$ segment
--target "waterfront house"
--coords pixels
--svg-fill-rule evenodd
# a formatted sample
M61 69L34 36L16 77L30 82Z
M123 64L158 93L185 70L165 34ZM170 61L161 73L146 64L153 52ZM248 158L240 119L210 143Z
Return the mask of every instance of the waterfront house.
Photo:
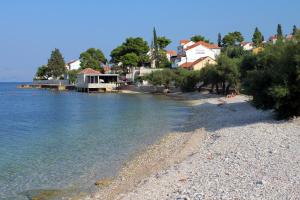
M96 92L107 91L111 91L116 89L118 85L118 74L103 74L96 70L90 68L86 68L78 73L76 85L77 91L84 92Z
M197 60L193 62L189 62L183 63L180 67L190 70L200 70L204 67L209 64L214 65L218 64L217 63L215 60L208 56L206 57L199 58L198 60Z
M75 60L73 60L67 63L66 64L66 68L68 71L71 70L76 70L80 69L81 66L80 65L81 63L79 59Z
M199 61L199 59L209 57L209 59L215 60L219 56L221 52L221 48L216 45L204 42L204 41L195 42L187 40L181 40L179 45L177 49L177 56L172 65L173 68L182 67L183 64L189 63L193 63L197 61Z

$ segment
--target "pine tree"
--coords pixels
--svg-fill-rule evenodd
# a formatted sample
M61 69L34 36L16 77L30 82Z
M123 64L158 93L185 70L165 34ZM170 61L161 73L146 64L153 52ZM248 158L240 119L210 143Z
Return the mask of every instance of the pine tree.
M256 47L260 46L262 44L263 38L262 34L256 26L253 36L252 41Z
M283 39L283 35L282 28L281 24L278 24L277 29L277 39Z
M64 58L63 57L59 50L60 49L54 49L56 50L52 51L50 59L49 58L48 63L47 65L49 69L49 73L52 77L57 78L63 75L65 72L66 71Z
M297 29L296 24L295 26L294 24L293 29L292 35L296 35Z
M221 47L222 47L222 38L221 33L218 33L218 46Z
M155 67L158 67L159 63L158 58L159 52L159 48L158 44L156 30L154 26L153 33L153 43L154 49L153 54L153 58L155 61L154 60L155 64Z

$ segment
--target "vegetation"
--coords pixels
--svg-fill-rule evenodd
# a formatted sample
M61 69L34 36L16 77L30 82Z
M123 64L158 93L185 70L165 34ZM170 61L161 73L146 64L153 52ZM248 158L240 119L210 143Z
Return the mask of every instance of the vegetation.
M256 47L258 47L262 45L263 39L264 39L262 34L256 26L253 36L252 41Z
M292 116L300 116L300 33L298 32L295 36L294 40L284 42L280 41L273 45L267 46L264 51L258 54L257 58L253 59L251 65L247 71L247 75L243 83L247 93L253 96L253 103L258 107L267 109L271 108L276 110L280 118L286 118ZM244 68L243 71L246 71Z
M51 56L48 61L47 68L49 68L45 71L47 71L47 75L52 77L55 78L59 78L66 72L65 63L64 59L62 55L58 49L54 49L56 50L52 51Z
M47 65L43 65L39 67L38 67L35 77L38 79L43 80L47 80L50 76L50 75Z
M75 84L75 83L77 79L78 70L69 70L67 74L68 74L69 82L73 84Z
M167 58L165 49L171 42L171 40L163 36L164 37L158 37L156 33L156 29L154 27L153 32L153 41L151 47L151 60L155 63L155 67L158 68L170 68L171 64Z
M277 39L282 40L283 38L283 33L281 24L278 24L277 28L277 32L276 37L277 35Z
M219 47L222 47L222 38L221 33L218 33L218 37L217 42Z
M127 38L125 42L124 43L113 50L110 55L111 57L111 63L115 64L116 65L120 65L123 71L123 73L127 73L128 69L129 66L133 67L138 66L142 66L148 64L150 60L149 61L149 56L146 54L149 52L149 48L148 43L142 38L139 37L135 38Z
M210 43L210 41L203 36L201 35L193 35L195 36L191 37L191 41L195 42L202 41L207 42L205 43Z
M236 31L235 32L231 32L224 36L224 38L222 40L223 46L225 47L238 45L245 40L244 39L244 38L240 32Z
M94 48L91 48L86 51L80 54L81 68L81 69L90 68L97 70L103 70L102 65L107 61L102 51L98 49Z

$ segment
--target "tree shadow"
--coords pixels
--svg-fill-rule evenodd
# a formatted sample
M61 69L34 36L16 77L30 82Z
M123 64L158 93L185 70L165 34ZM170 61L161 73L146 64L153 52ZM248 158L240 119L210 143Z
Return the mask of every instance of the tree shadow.
M279 124L285 121L276 121L274 113L271 111L267 111L259 110L254 107L248 102L244 101L245 102L225 103L218 103L220 104L210 103L206 102L206 103L199 105L191 107L191 114L187 118L183 124L175 129L175 131L184 132L191 132L202 128L209 132L214 132L224 128L244 126L259 123L273 123Z

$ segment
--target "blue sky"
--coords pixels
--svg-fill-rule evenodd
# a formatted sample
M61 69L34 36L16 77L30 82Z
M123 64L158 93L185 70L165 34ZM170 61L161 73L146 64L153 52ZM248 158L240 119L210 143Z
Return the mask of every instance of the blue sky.
M231 31L240 31L245 36L246 40L250 40L256 25L261 30L266 38L275 33L277 24L281 23L285 34L290 33L294 23L300 28L300 0L285 1L281 0L264 1L260 0L218 0L212 1L190 0L61 0L0 0L0 81L31 81L37 67L46 63L51 52L55 47L60 49L66 61L78 58L80 53L90 47L100 48L108 58L111 50L124 41L126 37L133 37L140 36L151 42L152 30L156 26L158 35L170 38L173 42L168 49L175 49L180 39L184 39L196 34L201 34L215 42L219 31L224 35Z

